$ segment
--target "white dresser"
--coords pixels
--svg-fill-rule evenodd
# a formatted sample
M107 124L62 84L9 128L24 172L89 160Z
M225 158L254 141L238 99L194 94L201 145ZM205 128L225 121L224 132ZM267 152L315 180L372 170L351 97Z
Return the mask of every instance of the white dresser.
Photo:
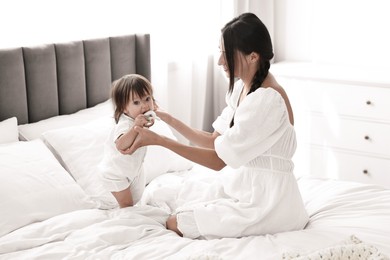
M372 68L362 69L347 67L308 63L300 63L283 62L271 64L271 71L278 81L285 89L293 106L298 143L298 147L294 159L296 176L310 175L378 184L390 188L390 69Z

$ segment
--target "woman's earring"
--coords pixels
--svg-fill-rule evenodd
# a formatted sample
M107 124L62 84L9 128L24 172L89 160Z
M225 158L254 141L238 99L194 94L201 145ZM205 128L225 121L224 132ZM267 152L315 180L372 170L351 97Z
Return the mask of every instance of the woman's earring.
M258 61L258 57L259 57L257 53L253 52L250 54L251 63L252 62L253 63Z

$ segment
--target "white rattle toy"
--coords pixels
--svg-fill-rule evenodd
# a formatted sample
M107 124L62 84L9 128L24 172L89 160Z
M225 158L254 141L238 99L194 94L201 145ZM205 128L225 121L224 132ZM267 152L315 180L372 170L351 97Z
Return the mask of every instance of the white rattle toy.
M152 110L150 110L146 112L145 111L144 115L146 118L148 122L145 126L149 127L150 126L154 123L153 122L157 117L156 113Z

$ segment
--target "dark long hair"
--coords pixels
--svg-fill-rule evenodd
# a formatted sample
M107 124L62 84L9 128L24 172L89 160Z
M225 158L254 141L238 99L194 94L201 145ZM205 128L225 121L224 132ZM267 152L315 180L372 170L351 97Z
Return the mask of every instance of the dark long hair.
M270 35L266 27L260 19L254 13L243 13L226 24L222 29L222 34L226 60L229 72L229 93L233 92L234 82L234 72L235 64L234 55L236 51L241 51L245 56L253 52L259 54L260 58L258 69L254 77L248 95L260 87L267 75L270 67L270 60L274 57L272 44Z
M114 105L114 114L115 122L118 123L120 117L124 111L128 103L134 94L141 98L147 95L153 96L153 89L151 83L144 77L138 74L128 74L113 82L111 90L111 95L112 101Z

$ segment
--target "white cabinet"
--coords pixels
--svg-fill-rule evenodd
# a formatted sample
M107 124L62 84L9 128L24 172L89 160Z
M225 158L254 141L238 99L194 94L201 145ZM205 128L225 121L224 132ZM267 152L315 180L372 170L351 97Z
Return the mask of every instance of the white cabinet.
M307 63L291 63L284 62L272 64L271 71L278 81L286 90L293 108L298 142L298 147L294 159L296 176L311 175L378 184L390 188L390 71L375 68L363 69Z

